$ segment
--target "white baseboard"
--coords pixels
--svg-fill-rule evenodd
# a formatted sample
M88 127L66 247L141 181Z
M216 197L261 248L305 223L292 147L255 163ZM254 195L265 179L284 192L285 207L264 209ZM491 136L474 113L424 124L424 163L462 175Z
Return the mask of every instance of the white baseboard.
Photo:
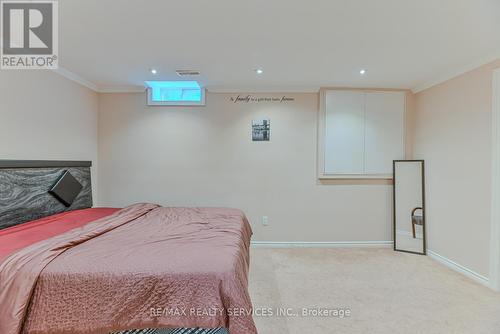
M384 248L390 248L394 245L392 241L354 241L322 242L294 242L252 241L251 243L252 247L257 248L357 248L361 247Z
M449 259L434 252L428 249L427 250L427 255L431 258L435 260L449 268L460 273L485 286L490 287L490 283L488 278L479 274L472 270Z

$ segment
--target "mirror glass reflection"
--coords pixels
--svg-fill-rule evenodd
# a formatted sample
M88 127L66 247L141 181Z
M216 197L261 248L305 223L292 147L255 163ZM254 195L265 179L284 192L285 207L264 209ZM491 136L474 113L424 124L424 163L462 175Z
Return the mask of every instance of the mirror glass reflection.
M395 242L394 247L395 250L421 254L425 254L425 215L424 192L424 162L421 160L396 160L394 163L394 238Z

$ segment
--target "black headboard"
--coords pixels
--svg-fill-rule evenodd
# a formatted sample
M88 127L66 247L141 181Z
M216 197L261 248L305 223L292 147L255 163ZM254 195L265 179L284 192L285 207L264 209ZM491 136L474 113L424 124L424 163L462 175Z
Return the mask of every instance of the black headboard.
M55 161L21 160L0 160L0 229L21 224L36 219L67 211L92 207L91 166L91 161ZM67 207L48 192L67 170L83 185L82 189L71 205Z

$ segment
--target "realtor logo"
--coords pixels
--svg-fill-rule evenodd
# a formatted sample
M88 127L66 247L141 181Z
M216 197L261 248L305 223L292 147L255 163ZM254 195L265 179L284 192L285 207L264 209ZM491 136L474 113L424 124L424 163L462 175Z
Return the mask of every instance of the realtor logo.
M57 1L24 1L0 0L1 10L1 56L0 69L54 69L58 67L58 5Z

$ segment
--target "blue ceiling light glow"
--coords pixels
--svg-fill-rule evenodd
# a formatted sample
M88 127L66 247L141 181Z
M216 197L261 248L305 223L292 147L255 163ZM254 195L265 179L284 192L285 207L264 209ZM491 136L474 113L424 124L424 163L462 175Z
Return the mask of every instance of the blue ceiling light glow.
M196 81L146 81L146 84L151 91L151 98L152 102L192 102L197 103L202 101L202 89Z

